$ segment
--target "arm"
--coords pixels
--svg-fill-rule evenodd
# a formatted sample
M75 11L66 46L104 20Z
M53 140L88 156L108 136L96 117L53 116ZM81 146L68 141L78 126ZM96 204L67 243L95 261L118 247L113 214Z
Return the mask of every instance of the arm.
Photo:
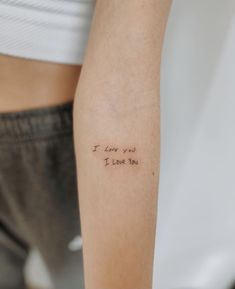
M170 0L98 0L97 3L84 64L76 94L74 108L74 125L79 197L83 243L85 278L86 289L147 289L152 288L152 275L155 237L159 160L159 89L160 59L165 26L170 6Z

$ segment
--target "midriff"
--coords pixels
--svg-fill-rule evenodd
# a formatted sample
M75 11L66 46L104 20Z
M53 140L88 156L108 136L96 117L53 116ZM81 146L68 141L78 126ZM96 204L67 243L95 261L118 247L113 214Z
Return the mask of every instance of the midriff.
M0 112L6 112L26 110L29 109L47 107L62 104L67 102L73 100L81 69L81 65L75 65L54 63L34 60L4 55L0 55Z

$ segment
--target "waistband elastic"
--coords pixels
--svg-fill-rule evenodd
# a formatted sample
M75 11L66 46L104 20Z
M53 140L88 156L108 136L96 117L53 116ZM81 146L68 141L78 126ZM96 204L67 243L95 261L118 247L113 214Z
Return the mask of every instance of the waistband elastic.
M17 112L6 112L0 113L0 144L33 140L53 137L58 135L71 134L73 130L73 120L72 122L73 114L73 102L67 102L67 103L50 107L25 110Z

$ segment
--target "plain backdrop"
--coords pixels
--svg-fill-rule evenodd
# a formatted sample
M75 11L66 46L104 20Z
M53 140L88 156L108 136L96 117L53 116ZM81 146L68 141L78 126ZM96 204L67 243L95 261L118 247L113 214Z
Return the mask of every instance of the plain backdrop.
M235 0L174 0L168 25L164 48L162 64L162 83L161 106L162 110L161 169L157 234L154 273L154 289L227 289L235 279L235 54Z

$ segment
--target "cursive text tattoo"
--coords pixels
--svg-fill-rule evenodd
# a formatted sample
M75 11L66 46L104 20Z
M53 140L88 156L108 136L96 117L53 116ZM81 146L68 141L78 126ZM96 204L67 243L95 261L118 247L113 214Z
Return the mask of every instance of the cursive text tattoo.
M117 146L103 145L97 144L91 147L91 149L92 153L99 154L101 153L102 156L104 156L103 163L105 167L112 166L138 166L140 162L136 156L136 154L137 150L135 146L131 146L123 147Z

